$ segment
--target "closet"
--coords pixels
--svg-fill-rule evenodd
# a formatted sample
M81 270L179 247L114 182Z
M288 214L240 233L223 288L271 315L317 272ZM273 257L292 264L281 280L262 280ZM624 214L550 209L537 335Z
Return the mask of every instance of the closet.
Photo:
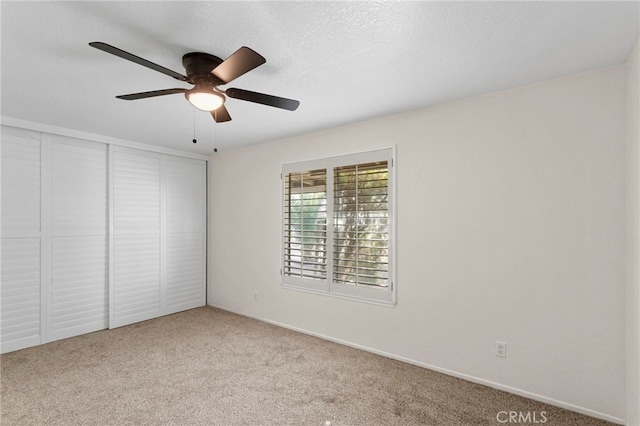
M2 126L1 159L1 186L0 319L1 349L3 353L84 333L121 326L204 305L206 296L206 161L195 156L182 156Z

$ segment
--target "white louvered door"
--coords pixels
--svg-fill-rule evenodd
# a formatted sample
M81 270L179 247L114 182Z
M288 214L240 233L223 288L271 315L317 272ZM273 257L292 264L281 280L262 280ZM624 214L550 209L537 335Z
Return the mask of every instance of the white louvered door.
M161 316L161 252L161 155L147 152L119 148L115 148L113 154L113 241L112 248L113 258L111 284L110 327L116 327Z
M117 327L204 305L206 300L206 161L197 160L43 133L2 126L2 138L0 148L1 171L0 320L0 352L7 352L107 328Z
M166 156L165 161L165 219L166 253L165 258L166 292L165 315L192 308L205 305L205 301L206 211L206 164L202 161Z
M107 256L107 148L105 144L69 140L64 138L54 138L51 145L51 290L48 326L51 341L103 329L108 327Z
M1 306L0 329L2 353L41 343L41 258L40 187L41 171L40 134L33 132L21 132L2 127L1 158L1 211L2 217L0 302Z
M110 327L116 327L205 305L206 225L206 162L122 148L114 148L112 157L113 167L113 257L111 286Z

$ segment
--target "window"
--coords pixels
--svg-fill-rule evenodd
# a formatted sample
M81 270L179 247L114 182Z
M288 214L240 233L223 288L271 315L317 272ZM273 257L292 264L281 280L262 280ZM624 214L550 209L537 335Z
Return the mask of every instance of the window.
M294 277L316 279L326 279L327 275L327 177L326 168L308 171L288 173L285 177L285 197L284 264L284 274Z
M393 180L393 148L377 151L283 165L282 169L283 191L283 227L282 282L285 287L324 293L337 296L388 304L395 304L393 248L394 227Z

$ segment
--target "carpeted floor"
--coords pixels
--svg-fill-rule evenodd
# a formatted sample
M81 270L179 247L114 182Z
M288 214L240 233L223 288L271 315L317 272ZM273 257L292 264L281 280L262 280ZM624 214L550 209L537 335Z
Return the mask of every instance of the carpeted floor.
M97 332L7 354L1 356L1 425L317 425L502 425L507 413L497 418L499 412L517 411L529 416L529 423L569 426L605 425L609 423L414 366L291 331L210 307L204 307L116 329Z

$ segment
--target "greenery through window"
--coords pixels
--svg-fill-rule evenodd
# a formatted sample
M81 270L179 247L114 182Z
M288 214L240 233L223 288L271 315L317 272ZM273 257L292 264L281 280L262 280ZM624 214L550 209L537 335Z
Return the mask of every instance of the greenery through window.
M340 167L334 168L334 228L333 279L337 282L387 287L388 281L388 166L386 161L366 164Z
M284 273L291 276L297 276L315 279L321 279L326 278L327 242L326 169L302 172L290 173L285 176L285 191L288 195L286 199L285 210L285 222Z
M314 291L319 291L352 298L358 298L391 303L395 301L393 289L392 246L392 149L287 165L283 165L283 263L282 267L283 285Z

